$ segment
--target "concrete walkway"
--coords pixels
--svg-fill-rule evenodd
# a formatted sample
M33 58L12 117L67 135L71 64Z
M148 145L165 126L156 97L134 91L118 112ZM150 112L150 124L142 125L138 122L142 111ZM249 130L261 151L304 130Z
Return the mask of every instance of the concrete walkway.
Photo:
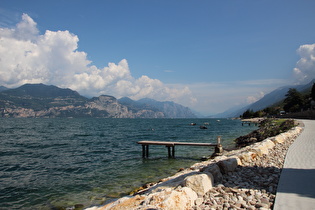
M286 156L284 165L279 182L275 201L274 210L315 210L315 120L302 120L305 126L304 131L300 135L290 147L288 151Z

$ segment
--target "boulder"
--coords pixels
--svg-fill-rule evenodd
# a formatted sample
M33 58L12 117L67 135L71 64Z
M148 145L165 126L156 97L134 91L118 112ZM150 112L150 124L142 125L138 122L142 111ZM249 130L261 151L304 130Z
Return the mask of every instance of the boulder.
M253 151L259 155L260 156L264 155L268 155L269 151L269 149L272 149L275 145L275 144L271 139L267 139L259 143L254 145L251 149L251 151Z
M229 172L233 172L239 164L240 166L241 164L241 163L240 159L236 156L232 156L227 159L223 160L222 160L217 163L220 168L221 172L224 174L228 173Z
M124 210L134 209L142 203L145 198L145 196L144 196L136 195L138 196L134 196L130 197L128 196L121 198L114 202L101 207L95 207L87 208L86 210Z
M220 169L218 165L214 163L211 164L201 169L200 171L203 172L212 174L214 183L221 183L223 179L223 177Z
M160 203L155 204L155 206L151 201L150 206L161 207L162 207L162 209L174 210L183 209L191 209L194 204L195 204L195 200L198 198L196 192L195 193L192 189L185 187L179 190L173 190L165 200Z
M211 174L200 173L202 174L198 174L186 177L184 180L183 186L191 188L192 190L196 192L198 196L202 196L210 190L213 186L213 178Z
M167 188L162 190L158 192L152 193L145 195L138 195L130 197L125 197L121 198L114 202L101 207L91 207L86 210L123 210L136 209L140 210L151 209L165 209L169 210L186 209L192 209L192 206L195 205L195 202L198 197L196 193L192 189L185 187L175 190L171 188Z
M267 139L263 141L263 143L268 149L272 149L275 145L274 142L270 139Z
M280 134L276 136L275 136L273 140L274 143L277 144L282 143L286 140L285 139L284 135Z

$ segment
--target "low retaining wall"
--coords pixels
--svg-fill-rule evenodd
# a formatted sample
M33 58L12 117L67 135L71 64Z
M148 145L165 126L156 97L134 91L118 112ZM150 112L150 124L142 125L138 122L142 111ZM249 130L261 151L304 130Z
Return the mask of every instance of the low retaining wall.
M179 172L173 176L164 179L145 190L139 192L133 196L128 196L121 198L114 202L101 207L92 207L87 210L110 210L135 209L139 210L146 209L190 209L195 205L203 202L203 196L212 189L212 187L221 183L224 174L227 174L234 171L238 166L248 165L249 163L254 165L257 157L268 155L270 149L274 148L276 144L281 144L290 139L294 139L301 133L303 129L301 126L297 126L286 132L273 137L268 138L262 141L246 147L228 152L221 156L216 157L213 159L195 164L188 169Z

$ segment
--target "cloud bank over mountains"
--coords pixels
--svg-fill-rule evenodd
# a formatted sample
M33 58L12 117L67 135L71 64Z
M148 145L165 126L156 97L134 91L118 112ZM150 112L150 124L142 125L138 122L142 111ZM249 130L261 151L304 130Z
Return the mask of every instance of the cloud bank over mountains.
M132 76L126 59L122 59L118 64L110 63L105 68L99 68L91 64L92 62L87 59L87 53L78 50L79 37L67 31L52 31L46 30L45 34L40 34L35 21L26 14L22 14L22 20L13 28L0 28L0 84L9 87L16 87L26 83L39 83L52 84L61 87L74 89L84 95L91 96L97 96L103 94L112 95L119 98L120 97L127 96L133 99L138 99L147 97L162 101L169 100L182 103L191 104L196 101L188 87L173 88L165 84L159 80L150 78L144 75L139 78L135 78Z

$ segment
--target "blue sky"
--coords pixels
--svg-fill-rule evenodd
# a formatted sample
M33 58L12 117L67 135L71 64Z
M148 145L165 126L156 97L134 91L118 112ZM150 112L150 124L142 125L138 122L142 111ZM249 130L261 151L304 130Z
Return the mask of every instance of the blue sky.
M253 102L272 90L283 85L308 82L315 74L313 57L315 38L315 1L308 0L280 1L233 0L229 1L205 0L195 1L179 0L125 0L84 1L76 0L34 1L2 0L0 4L0 37L4 37L0 43L0 57L3 52L0 64L0 73L3 75L0 84L9 87L15 87L26 82L41 82L75 89L85 95L94 96L100 94L107 94L119 97L127 96L136 99L148 97L160 100L172 100L204 114L212 114L222 112L235 106L245 105ZM6 57L9 53L12 57Z

